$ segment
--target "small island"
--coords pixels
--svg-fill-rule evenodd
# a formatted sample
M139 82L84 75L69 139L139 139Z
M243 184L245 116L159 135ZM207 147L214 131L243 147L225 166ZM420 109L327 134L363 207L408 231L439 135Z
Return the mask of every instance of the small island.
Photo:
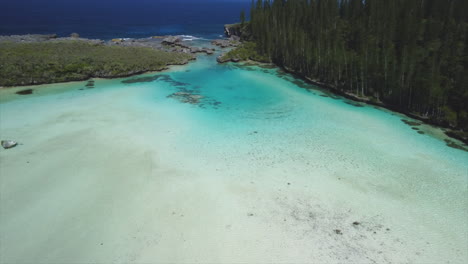
M86 80L92 78L111 78L124 77L151 71L160 71L166 69L170 65L182 65L196 59L195 53L214 54L214 49L188 46L179 36L157 36L141 39L125 39L119 38L106 41L97 39L80 38L78 34L74 33L69 37L59 38L55 35L28 35L0 36L0 87L21 86Z

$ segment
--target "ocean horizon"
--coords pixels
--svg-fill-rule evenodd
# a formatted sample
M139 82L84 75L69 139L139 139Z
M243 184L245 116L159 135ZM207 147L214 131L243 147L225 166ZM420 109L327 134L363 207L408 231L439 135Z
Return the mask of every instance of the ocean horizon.
M126 0L114 1L76 1L72 0L58 1L51 0L39 1L30 0L8 1L2 1L0 12L0 35L45 34L56 34L62 38L76 32L82 37L108 40L114 38L140 38L157 35L193 35L199 37L211 39L216 38L223 34L223 25L238 22L240 13L243 9L248 13L250 6L250 1L245 0L231 1L216 1L212 0L198 1L181 0L145 1L130 1Z

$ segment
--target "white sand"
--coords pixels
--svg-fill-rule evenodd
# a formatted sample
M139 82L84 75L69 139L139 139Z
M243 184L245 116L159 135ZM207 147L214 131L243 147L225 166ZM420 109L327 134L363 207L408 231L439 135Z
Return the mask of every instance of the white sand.
M323 136L321 144L298 131L284 136L277 132L261 131L254 135L229 133L219 124L219 131L211 129L191 114L193 108L163 98L162 94L145 87L112 88L112 81L102 81L110 86L100 91L79 94L59 93L46 98L36 97L0 104L0 136L17 140L24 144L13 149L0 151L0 263L396 263L464 263L467 259L467 202L462 200L443 211L445 201L453 202L452 197L440 197L450 192L434 189L434 195L419 193L435 186L453 186L456 181L449 176L446 183L433 181L433 176L452 164L448 161L439 161L438 165L430 168L432 155L417 157L404 163L392 154L382 160L382 171L375 170L376 177L363 174L376 168L361 162L360 158L343 154ZM466 178L451 175L459 180L459 186L454 186L455 197L466 197ZM418 180L403 181L406 172L413 172L416 167ZM386 165L399 164L395 172ZM430 202L420 197L439 197ZM390 177L394 172L399 176L395 179L378 177ZM452 208L462 208L461 212L454 213Z

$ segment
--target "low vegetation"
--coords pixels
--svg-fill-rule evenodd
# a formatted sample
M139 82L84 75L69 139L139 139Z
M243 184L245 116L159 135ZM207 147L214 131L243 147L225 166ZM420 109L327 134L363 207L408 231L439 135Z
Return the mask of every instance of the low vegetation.
M242 61L251 60L259 62L267 63L271 62L268 56L260 55L257 50L257 46L256 43L252 42L242 42L244 43L240 46L231 50L223 55L221 59L224 61L228 61L232 60L237 61L237 60Z
M77 40L73 41L27 43L0 42L0 86L14 86L84 80L94 77L110 78L115 77L122 77L145 72L163 70L167 65L182 64L186 63L193 57L187 54L164 52L149 48L110 46Z

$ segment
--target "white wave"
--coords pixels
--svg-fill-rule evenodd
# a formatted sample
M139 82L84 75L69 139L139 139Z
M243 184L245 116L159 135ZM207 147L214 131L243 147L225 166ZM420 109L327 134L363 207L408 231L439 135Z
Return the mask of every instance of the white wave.
M182 35L178 36L181 37L183 41L192 41L199 38L197 38L197 37L189 35Z
M178 37L181 37L183 41L187 41L200 40L207 40L207 39L194 36L190 35L181 35Z

